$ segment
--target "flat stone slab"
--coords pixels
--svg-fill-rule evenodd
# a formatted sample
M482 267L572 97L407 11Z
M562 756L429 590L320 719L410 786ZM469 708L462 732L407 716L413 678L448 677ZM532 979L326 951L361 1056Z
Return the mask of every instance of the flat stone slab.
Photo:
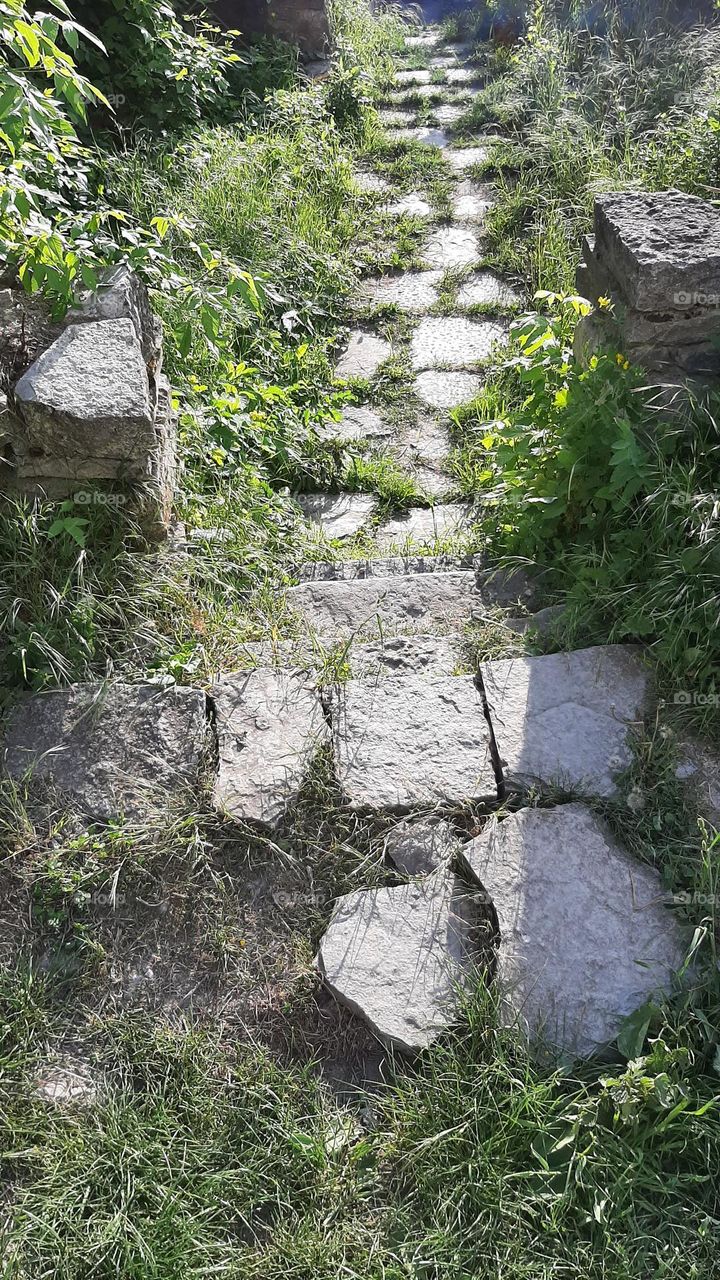
M25 425L24 442L27 449L49 457L100 458L116 471L124 464L140 464L141 471L147 470L147 460L155 454L157 447L147 368L132 319L123 318L70 325L39 357L17 384L15 394L18 411Z
M473 524L473 509L465 503L438 504L430 508L413 508L399 516L382 524L375 537L377 548L382 552L387 552L413 544L433 547L436 543L467 535Z
M408 272L395 276L387 276L373 279L363 282L358 297L358 303L368 306L395 306L404 312L420 314L430 309L438 300L438 286L443 276L442 271L424 271L422 272Z
M432 210L432 206L416 192L412 192L398 200L388 206L387 212L396 216L410 216L425 219L430 217Z
M481 78L478 69L467 67L448 68L445 78L448 84L469 84Z
M397 435L394 451L397 457L412 468L425 467L442 468L447 462L451 447L449 432L445 425L432 419L426 419L400 430ZM449 483L447 476L444 482Z
M369 172L357 172L354 176L354 181L356 186L362 193L371 194L382 194L390 191L391 187L388 181L377 174Z
M389 677L399 674L457 675L464 665L461 640L455 636L418 636L387 637L375 643L355 644L349 649L348 658L353 678L370 676Z
M698 816L716 830L720 831L720 753L708 743L696 738L686 737L679 742L680 755L681 759L676 772L678 779L688 783Z
M427 676L399 674L391 680L354 679L332 691L333 743L337 778L351 810L400 810L498 800L489 729L483 708L483 701L472 676Z
M414 384L415 393L421 401L432 408L441 409L450 409L474 399L482 390L483 380L478 376L464 372L446 372L431 370L418 375Z
M466 886L453 874L442 869L426 880L392 888L357 891L339 898L319 950L316 964L327 986L342 1003L361 1016L384 1042L402 1051L412 1053L425 1049L451 1027L457 1016L461 988L470 976L473 962L472 931L477 915Z
M471 570L478 575L487 569L487 560L484 555L476 553L447 555L401 555L379 558L308 562L301 565L298 574L301 582L335 580L351 581L367 578L381 578L466 570Z
M328 731L318 690L302 670L258 669L224 676L212 687L211 694L215 707L219 757L218 771L213 793L215 809L236 820L258 823L273 829L281 824L289 807L297 798L316 752L327 738Z
M430 267L444 270L469 266L477 261L481 253L479 241L475 232L469 228L450 224L439 228L430 237L423 251L423 258Z
M413 336L410 351L411 364L414 370L419 372L444 366L453 369L462 369L488 359L495 345L506 338L507 330L503 325L489 320L473 320L462 317L433 316L422 319Z
M482 664L480 670L505 782L512 790L547 784L602 797L613 797L617 791L614 775L632 763L628 729L642 721L649 696L649 673L636 646L598 646L568 653L506 659Z
M287 594L287 603L302 616L308 628L329 639L346 641L354 636L370 639L379 634L446 632L466 621L474 608L482 607L483 597L477 586L475 573L469 569L435 573L409 573L397 576L308 581L290 589Z
M564 1055L586 1056L615 1040L624 1019L658 993L670 990L672 975L684 963L684 937L675 917L663 904L663 888L657 872L636 862L619 846L604 823L586 805L572 804L550 809L524 809L499 822L494 818L479 838L462 847L460 857L469 873L487 893L495 909L499 929L498 970L503 1024L522 1028L526 1034Z
M420 70L398 70L395 74L395 80L397 84L404 85L416 85L429 83L431 76L431 71L425 68Z
M93 820L104 821L123 819L138 823L170 808L180 808L198 786L201 761L207 744L208 726L204 693L180 687L162 688L156 684L87 683L23 698L10 713L4 740L4 772L17 781L29 774L33 781L49 784L66 798L71 806Z
M395 109L393 110L382 110L378 112L378 118L381 125L385 128L399 128L412 126L416 118L416 113L410 110Z
M306 494L296 496L294 500L307 519L320 525L327 538L343 538L355 536L371 518L376 508L376 499L369 495L344 493L335 495L321 494Z
M463 171L477 164L483 164L487 161L490 154L489 146L472 147L452 149L447 151L447 159L455 171Z
M449 823L441 820L423 819L400 822L388 832L385 838L385 853L392 865L402 874L413 878L430 875L441 868L448 866L460 847L460 842Z
M468 178L459 182L455 188L452 198L453 213L456 220L467 222L482 222L495 201L488 187L480 186Z
M596 253L600 261L609 266L625 297L640 311L664 313L687 310L696 305L698 294L702 299L720 294L720 222L715 204L678 191L656 193L634 192L600 194L595 201Z
M321 434L326 439L359 440L366 439L370 440L384 438L393 434L393 427L372 409L361 406L348 406L343 410L338 422L327 421L323 426Z
M344 379L357 378L372 378L380 367L393 354L390 344L376 335L356 329L351 333L346 351L338 363L335 370L336 377Z
M465 307L480 305L507 307L519 304L523 301L522 295L507 282L492 272L484 271L476 274L464 282L458 292L457 299L458 305Z
M437 123L443 126L451 126L455 124L462 118L465 113L465 107L449 103L443 103L434 108L432 113L434 118Z

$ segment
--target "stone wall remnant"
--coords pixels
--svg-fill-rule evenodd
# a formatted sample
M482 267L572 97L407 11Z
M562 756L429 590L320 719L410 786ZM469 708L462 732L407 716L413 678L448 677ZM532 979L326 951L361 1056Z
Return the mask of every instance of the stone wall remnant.
M676 190L661 192L619 192L597 196L594 209L594 234L583 241L583 260L577 272L577 291L595 304L592 314L581 321L577 329L576 354L583 360L602 349L620 352L643 369L659 384L720 385L720 212L712 203ZM597 301L608 298L613 308Z
M73 497L89 502L86 483L114 483L115 498L127 502L149 537L163 537L169 525L176 478L176 423L168 384L162 373L162 326L153 313L147 289L138 276L125 264L108 269L96 290L86 292L61 323L53 323L48 307L39 299L29 298L18 288L0 290L0 372L4 401L0 415L0 494L39 494L52 500Z

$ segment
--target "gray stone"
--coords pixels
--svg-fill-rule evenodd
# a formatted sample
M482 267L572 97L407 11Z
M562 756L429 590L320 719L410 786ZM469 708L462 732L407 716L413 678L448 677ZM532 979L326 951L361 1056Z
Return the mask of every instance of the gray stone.
M692 302L693 295L713 296L715 309L720 295L720 222L716 206L708 201L676 191L651 193L641 192L611 193L595 197L595 249L600 262L608 264L623 294L641 311L669 312L686 309Z
M144 359L155 373L160 367L162 349L162 326L160 320L153 313L147 288L136 272L125 263L106 269L96 289L88 291L81 296L77 306L68 313L68 321L76 323L125 319L132 323L142 350Z
M465 281L458 292L457 299L458 305L465 307L480 305L490 305L502 308L518 304L523 301L522 295L506 282L492 272L482 271Z
M96 1101L98 1093L98 1083L88 1065L81 1060L65 1056L62 1060L48 1064L41 1070L36 1082L36 1092L42 1101L47 1102L59 1107L68 1106L89 1106Z
M486 187L482 187L470 180L466 179L458 183L454 190L452 199L454 216L457 221L482 222L494 202L490 189Z
M414 386L417 397L430 407L438 409L449 409L468 402L476 397L482 389L483 383L481 378L473 374L462 372L443 372L432 370L420 374L415 380Z
M466 887L457 877L443 870L424 881L397 887L355 891L339 899L320 947L316 964L326 984L340 1001L362 1017L382 1040L398 1050L412 1053L425 1049L452 1026L458 1012L461 990L473 968L472 928L478 916Z
M547 638L552 637L556 630L559 619L563 617L566 609L562 604L544 608L534 613L530 613L524 616L511 616L503 619L503 625L519 635L534 633L541 638Z
M564 1055L585 1056L601 1048L617 1037L622 1021L650 998L670 989L672 974L681 967L684 957L683 935L674 916L664 906L661 880L655 871L636 862L615 841L606 826L590 809L578 803L548 810L524 809L499 822L494 818L480 837L462 848L460 856L467 869L488 895L495 909L499 931L497 978L500 985L503 1023L521 1028L531 1037Z
M488 160L490 153L489 145L454 149L447 151L446 156L453 169L457 171L463 171L476 165L483 164Z
M168 809L185 805L198 784L200 765L207 741L207 723L204 693L188 688L97 682L22 698L10 715L4 741L4 766L7 776L19 780L27 775L34 781L50 785L83 814L94 820L126 819L136 823Z
M638 648L620 645L595 647L567 653L507 659L481 664L481 676L505 781L510 787L523 789L536 784L557 785L567 790L578 789L595 796L612 797L617 793L614 775L632 762L628 730L643 721L650 679Z
M374 173L361 171L354 174L354 181L357 188L364 194L379 194L389 192L391 188L387 180Z
M406 466L415 471L431 468L438 470L447 464L450 451L450 438L448 428L442 423L429 419L401 429L398 433L394 447L395 454ZM446 475L443 479L446 486L450 483Z
M482 698L472 676L432 676L399 674L390 680L354 679L332 691L332 719L336 775L348 803L353 810L400 810L498 800L488 724L484 714Z
M426 145L437 147L442 149L447 147L450 143L450 139L447 133L443 129L429 126L421 126L411 131L412 138L416 141L420 142Z
M355 536L371 518L376 508L376 499L370 495L344 493L335 495L323 494L312 494L298 495L294 500L308 519L320 525L327 538L343 538Z
M423 252L423 257L430 267L444 270L472 265L476 262L480 255L480 245L475 232L468 228L449 224L438 229L430 237Z
M451 495L453 488L453 481L449 476L434 465L419 465L413 464L410 469L410 473L414 481L417 490L424 498L437 502L445 500Z
M300 613L307 626L322 635L338 640L348 640L354 636L371 639L374 635L447 631L467 620L473 608L483 606L483 597L477 587L474 571L460 571L417 573L388 577L369 577L356 580L328 580L308 581L290 589L287 596L288 604Z
M400 873L413 878L429 875L450 863L461 844L448 822L426 819L397 823L385 837L385 855Z
M388 213L397 216L410 216L425 219L429 217L432 211L432 206L416 192L412 192L388 206Z
M235 819L259 823L272 829L281 824L290 805L296 800L315 754L329 735L318 690L303 671L257 670L222 677L210 692L215 705L219 755L219 767L213 794L215 808Z
M476 573L487 570L487 561L485 555L474 553L459 555L423 555L396 556L381 558L326 561L302 564L298 574L301 581L353 581L357 579L400 576L406 576L419 573L430 574L463 570L472 570Z
M392 305L403 311L410 313L423 313L433 306L438 300L437 288L443 276L442 271L427 271L423 272L408 272L395 276L387 276L366 281L361 287L358 300L361 304L375 307Z
M465 67L447 69L445 80L449 84L469 84L481 78L477 69Z
M440 35L439 31L428 31L415 36L405 36L405 45L410 48L428 48L437 45L440 39Z
M400 70L395 73L395 80L397 84L404 85L414 85L427 84L431 78L431 72L426 69L421 70Z
M455 636L400 636L384 638L374 643L354 644L349 651L348 658L353 677L384 677L398 674L419 673L438 675L457 675L464 665L461 641Z
M348 406L342 412L339 422L326 422L322 428L322 436L326 439L357 440L366 439L370 440L383 438L393 434L393 427L384 420L373 410L366 407L356 406Z
M461 317L424 317L414 332L410 351L411 363L414 370L418 372L445 366L454 369L462 369L488 359L492 353L493 347L506 338L507 330L503 325L489 320L474 320Z
M411 126L414 122L416 117L416 113L410 110L405 110L395 109L393 110L382 110L378 112L378 119L383 128L390 129L394 129Z
M439 105L433 109L433 116L436 122L443 126L451 126L456 124L462 118L465 113L465 109L461 106L449 103L445 103Z
M680 780L687 781L692 793L692 797L698 816L716 830L720 831L720 753L703 740L685 736L679 744L681 759L676 775Z
M335 371L336 377L344 379L359 378L372 379L380 366L393 354L390 344L376 335L355 329L350 335L347 349L337 365Z
M430 508L413 508L399 516L382 524L377 532L375 540L377 548L382 552L387 552L410 545L434 547L436 543L468 536L473 524L473 510L467 504L441 504Z
M132 320L122 319L70 326L38 359L14 388L16 403L25 428L27 450L50 456L90 457L108 461L107 475L122 475L124 466L145 468L156 443L147 369Z

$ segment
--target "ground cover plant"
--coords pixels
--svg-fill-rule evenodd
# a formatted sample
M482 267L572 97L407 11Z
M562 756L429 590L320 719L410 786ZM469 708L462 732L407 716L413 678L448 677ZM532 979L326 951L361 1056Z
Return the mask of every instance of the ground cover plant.
M348 812L320 752L289 829L276 837L221 822L201 795L195 813L157 829L82 830L56 805L32 815L26 786L0 781L0 1276L5 1280L205 1280L686 1280L715 1274L720 1213L720 991L717 914L719 837L698 825L678 776L678 740L664 713L639 741L617 798L596 807L637 859L655 867L691 930L689 982L631 1017L605 1059L549 1065L504 1029L480 976L455 1034L413 1063L389 1055L372 1089L345 1089L333 1059L373 1065L373 1039L318 992L311 962L336 895L390 880L381 855L383 821ZM307 550L283 500L288 490L345 487L375 491L385 514L418 501L413 480L395 464L333 449L318 434L349 398L331 372L359 272L414 262L421 226L411 218L392 225L355 186L353 169L375 167L402 195L421 185L442 215L451 191L445 164L428 146L390 142L378 128L375 106L387 89L403 36L395 7L333 0L339 65L326 83L308 84L285 45L231 46L204 16L189 19L157 0L54 7L45 18L10 0L0 7L0 144L4 145L0 234L5 261L59 310L108 263L127 256L148 282L166 330L166 361L180 415L183 475L177 513L196 540L180 553L152 548L119 505L22 501L0 511L0 700L107 674L199 685L248 661L245 641L278 639L283 588ZM446 29L476 40L489 83L465 113L466 139L500 128L489 166L500 194L488 218L490 260L540 293L476 402L454 416L455 472L460 491L484 501L477 544L499 558L541 561L566 608L563 634L575 644L638 639L652 647L668 701L676 690L720 692L719 406L700 399L662 416L622 351L579 364L571 343L584 303L574 296L574 270L596 188L675 183L710 197L720 188L717 93L720 40L711 8L541 3L470 5ZM372 403L401 418L409 374L401 359L369 388ZM122 950L140 996L152 965L174 997L142 1008L116 974ZM53 1063L78 1068L82 1084L74 1103L49 1102ZM404 353L412 327L392 311L381 319ZM345 652L323 654L325 676L348 674ZM485 819L473 810L456 818L467 836ZM717 730L717 713L694 711L708 735Z

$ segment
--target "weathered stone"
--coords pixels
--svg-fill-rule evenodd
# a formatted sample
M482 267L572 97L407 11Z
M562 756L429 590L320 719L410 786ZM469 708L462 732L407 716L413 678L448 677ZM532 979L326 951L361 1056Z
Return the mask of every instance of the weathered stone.
M443 126L450 126L454 125L462 118L465 113L465 109L461 106L450 103L443 103L433 109L433 116L436 122Z
M378 112L378 119L383 128L388 129L394 129L412 126L416 118L416 113L409 110L393 109L395 110L382 110Z
M362 1017L383 1041L404 1052L414 1052L425 1049L452 1026L458 1011L461 988L469 976L473 965L472 928L478 918L466 886L453 874L443 870L423 881L397 887L355 891L340 898L319 949L317 964L325 983L340 1001Z
M457 221L482 222L494 202L492 195L489 188L480 186L471 180L467 179L458 183L453 193L453 214Z
M354 174L354 181L357 188L362 192L366 194L378 194L385 193L391 190L390 184L384 178L374 173L361 171Z
M302 582L331 580L342 581L353 581L366 578L380 578L418 574L432 574L468 570L479 573L487 570L487 561L485 555L474 553L457 555L399 555L381 558L326 561L302 564L298 574Z
M681 759L676 775L680 780L688 782L692 797L698 816L712 828L720 832L720 753L705 742L696 738L684 737L679 744Z
M358 299L361 304L375 307L392 305L403 311L410 313L422 313L432 307L438 300L437 288L444 274L440 271L427 271L423 272L408 272L395 276L387 276L363 282Z
M147 288L136 272L125 263L106 269L95 289L82 295L77 306L68 313L69 322L76 323L118 320L123 319L131 321L143 353L143 357L153 372L157 372L161 361L162 343L162 326L160 320L153 313Z
M488 160L490 153L490 146L478 146L450 150L446 153L448 161L456 171L463 171L476 165L483 164Z
M414 386L417 397L430 407L438 409L449 409L469 401L478 395L482 389L482 380L478 376L463 372L443 372L432 370L420 374L415 380Z
M91 819L141 821L167 809L184 805L198 782L201 759L206 746L207 724L204 695L200 691L187 688L102 682L78 685L21 699L10 716L4 741L6 775L18 780L28 775L32 781L49 784L64 796L72 806Z
M432 211L431 205L416 192L412 192L388 206L388 213L397 216L410 216L425 219L429 217Z
M488 359L495 345L506 337L506 329L503 325L487 320L473 320L464 318L437 316L422 319L413 336L410 353L412 368L418 372L444 366L453 369L462 369Z
M391 680L354 679L334 690L332 701L333 742L337 777L349 805L354 810L396 810L497 800L497 789L488 724L483 711L483 701L472 676L426 676L397 675Z
M451 141L444 129L431 126L420 126L411 131L412 139L426 145L437 147L442 149L447 147Z
M598 1050L616 1038L623 1020L653 996L670 989L672 974L684 963L683 935L674 916L663 906L662 883L655 871L636 862L617 844L603 822L585 805L571 804L552 809L524 809L499 822L494 818L479 838L462 847L460 856L468 871L482 887L494 905L499 931L497 978L500 985L502 1015L505 1025L518 1026L533 1038L563 1054L584 1056Z
M427 84L431 78L431 72L426 69L421 70L400 70L395 73L395 80L397 84L404 85L414 85Z
M65 1056L62 1060L46 1065L41 1071L36 1082L36 1092L42 1101L58 1106L88 1106L95 1102L98 1094L98 1086L97 1081L86 1063L78 1059Z
M423 252L423 257L430 267L445 270L458 267L464 267L474 264L480 256L480 246L475 232L468 228L450 224L439 228L430 237Z
M473 510L467 504L441 504L430 508L412 508L396 518L382 524L376 534L376 545L382 553L410 544L432 546L439 542L468 535L473 525Z
M357 406L348 406L343 410L339 422L329 421L323 425L322 436L326 439L357 440L366 439L370 440L383 438L393 434L393 427L379 416L375 411L365 407Z
M639 192L610 193L595 197L595 250L600 262L608 265L623 294L638 310L664 312L687 309L694 296L713 296L715 309L720 298L720 222L715 204L677 191L651 193Z
M400 636L386 638L374 643L354 644L349 651L348 659L353 677L379 676L384 677L398 674L419 673L438 675L456 675L464 666L462 645L457 636Z
M217 809L235 819L256 822L271 828L280 826L288 808L297 798L315 753L327 738L327 727L318 690L302 671L259 670L225 676L212 688L211 695L215 706L219 754L219 768L212 798Z
M350 335L347 349L335 368L336 377L344 379L357 378L372 378L380 367L392 354L390 344L376 335L355 329Z
M299 612L308 627L325 636L338 640L404 632L442 632L466 622L473 608L482 606L484 599L477 586L474 572L468 571L421 573L389 577L369 577L357 580L328 580L308 581L288 590L288 604Z
M134 469L140 459L143 470L156 445L147 369L133 323L125 318L70 326L37 360L15 387L16 403L25 428L26 448L50 456L90 457L107 460L109 476L124 474L124 468Z
M440 41L440 35L439 31L429 31L413 36L405 36L405 45L410 48L427 48L435 46Z
M335 495L323 494L306 494L296 496L295 501L309 520L320 525L327 538L343 538L355 536L371 518L375 510L376 504L375 498L369 495L344 493Z
M449 822L427 819L411 821L403 821L392 828L385 837L385 852L390 861L401 874L414 878L431 874L443 867L448 865L461 845Z
M543 638L552 637L557 628L559 620L563 615L566 608L562 605L554 605L542 609L534 613L530 613L524 616L511 616L503 619L503 625L519 635L534 633Z
M522 295L506 282L492 272L483 271L466 280L458 291L457 300L459 306L466 307L481 305L496 306L500 308L512 306L522 302Z
M649 675L637 647L619 645L590 648L568 653L506 659L481 664L481 676L505 782L509 787L523 789L536 784L556 785L567 790L581 790L591 795L610 797L616 794L615 774L632 763L628 729L642 721L648 695Z
M451 495L453 488L453 481L448 475L433 464L425 465L411 464L410 473L414 481L417 490L424 498L437 502L445 500Z
M457 68L451 68L447 70L445 78L448 84L469 84L481 78L477 69L466 67L459 67Z

